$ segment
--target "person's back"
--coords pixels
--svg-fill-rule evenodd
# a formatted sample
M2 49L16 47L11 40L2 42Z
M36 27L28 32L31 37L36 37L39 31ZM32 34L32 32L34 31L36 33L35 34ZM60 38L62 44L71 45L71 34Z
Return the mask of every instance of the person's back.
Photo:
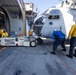
M57 37L57 39L60 38L65 38L65 34L61 31L57 30L58 31L54 31L52 35L52 37L56 39Z
M67 37L76 37L76 24L74 24L71 28L70 33L69 31L69 36Z
M61 44L61 45L63 49L61 50L66 51L65 44L64 45L65 39L65 34L60 30L55 30L52 35L52 38L55 39L55 40L53 44L53 52L50 53L55 54L55 51L60 44Z

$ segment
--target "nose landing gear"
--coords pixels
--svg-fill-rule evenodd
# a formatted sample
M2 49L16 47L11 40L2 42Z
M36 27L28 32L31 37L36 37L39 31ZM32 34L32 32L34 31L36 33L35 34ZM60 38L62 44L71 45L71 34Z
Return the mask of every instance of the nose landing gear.
M37 40L37 44L40 45L44 44L43 43L43 40L40 38L35 39Z

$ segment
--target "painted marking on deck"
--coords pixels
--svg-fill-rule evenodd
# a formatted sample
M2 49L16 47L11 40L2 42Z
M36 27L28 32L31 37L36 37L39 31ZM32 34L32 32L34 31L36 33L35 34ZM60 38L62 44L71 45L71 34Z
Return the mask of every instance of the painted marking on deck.
M72 75L76 75L76 71L73 69L67 64L59 57L56 55L55 56L56 58L60 60L61 63L72 73L74 74ZM46 47L50 52L51 50L47 45Z

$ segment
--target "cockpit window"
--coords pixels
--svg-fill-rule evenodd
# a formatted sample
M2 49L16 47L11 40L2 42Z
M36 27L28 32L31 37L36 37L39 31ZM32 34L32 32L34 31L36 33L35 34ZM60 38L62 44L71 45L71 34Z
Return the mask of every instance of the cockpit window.
M56 9L52 9L54 10L51 10L49 14L48 19L60 19L60 10Z
M60 15L50 15L49 14L48 19L60 19Z
M40 25L39 24L43 25L45 21L45 18L43 17L38 18L35 22L36 25Z

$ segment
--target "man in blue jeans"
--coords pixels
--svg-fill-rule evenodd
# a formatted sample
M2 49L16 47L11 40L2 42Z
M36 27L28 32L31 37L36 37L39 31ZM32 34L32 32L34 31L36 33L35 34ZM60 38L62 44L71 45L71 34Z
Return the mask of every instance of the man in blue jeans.
M53 54L57 54L55 52L58 46L61 44L61 45L63 49L61 50L66 51L65 44L64 45L65 41L65 34L60 30L55 30L52 35L52 38L56 40L54 41L53 46L53 52L50 53Z

